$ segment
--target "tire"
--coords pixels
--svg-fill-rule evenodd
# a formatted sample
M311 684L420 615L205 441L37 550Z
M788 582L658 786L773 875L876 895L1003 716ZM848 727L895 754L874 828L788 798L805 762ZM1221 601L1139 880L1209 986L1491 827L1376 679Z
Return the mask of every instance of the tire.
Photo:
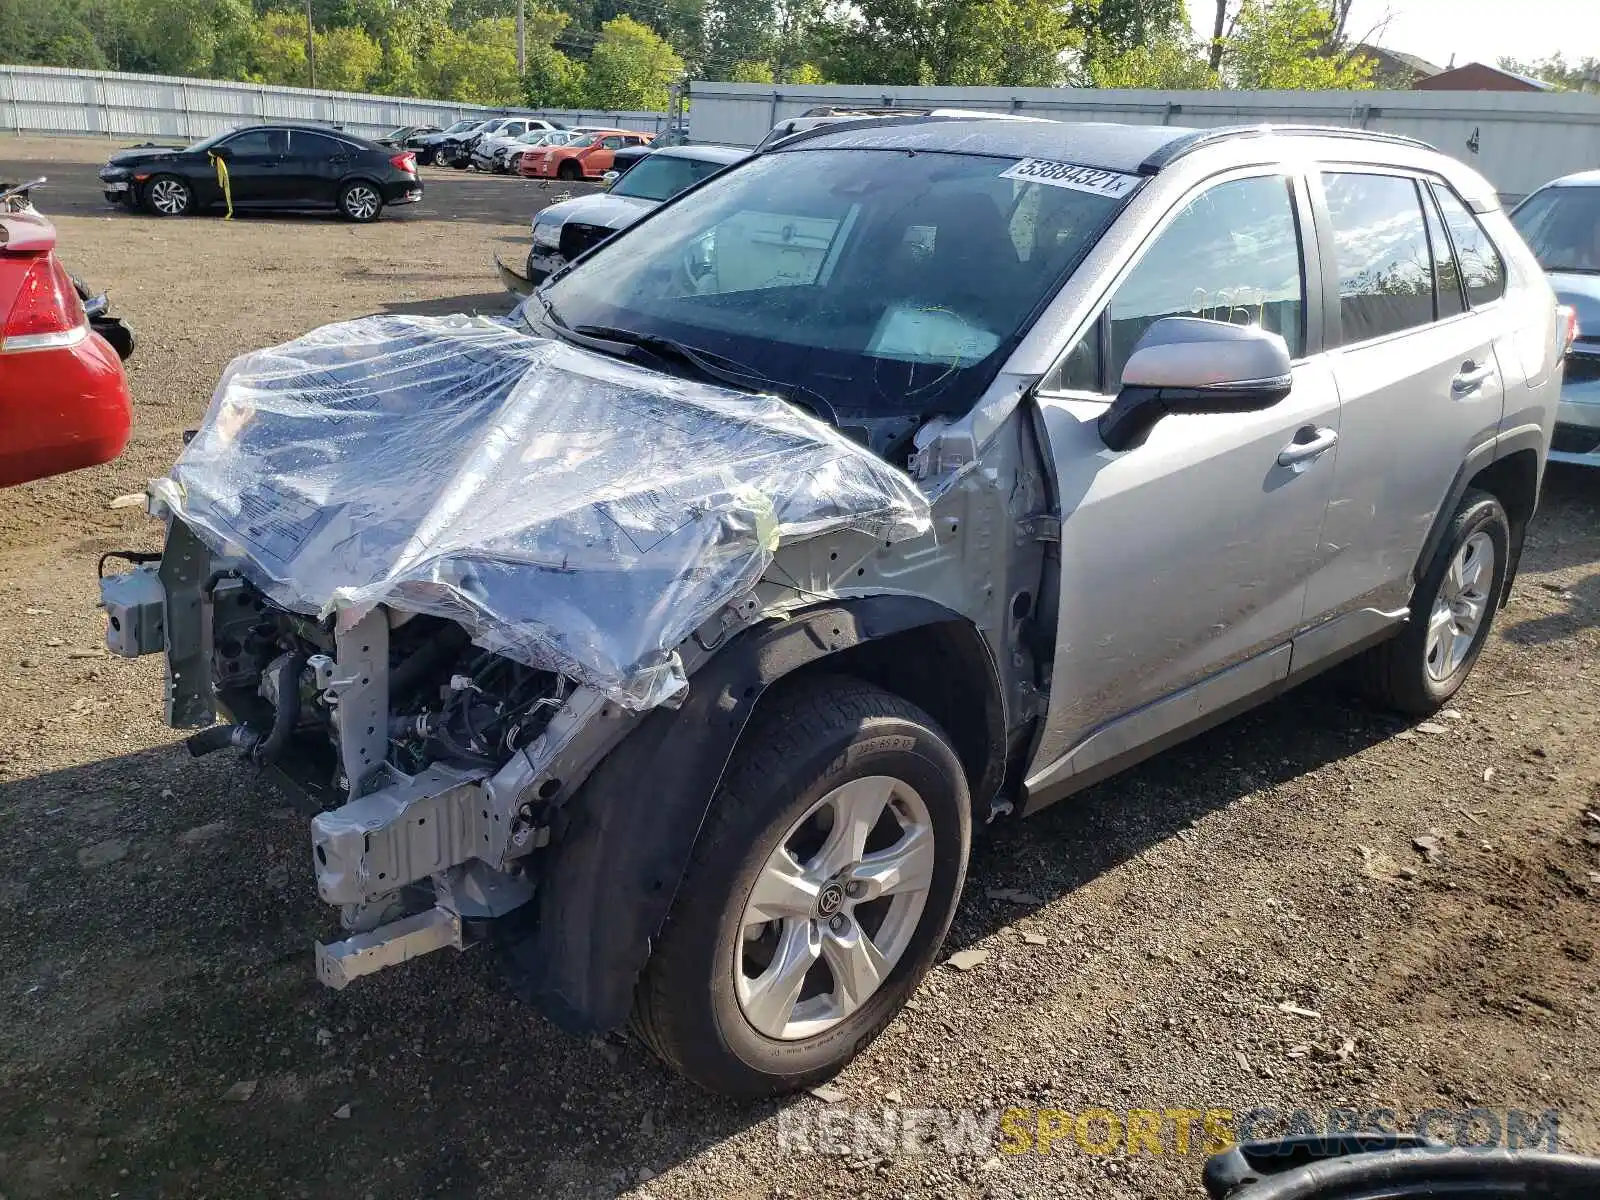
M469 153L462 151L458 151L452 159L449 165L455 169L464 171L468 169L471 165Z
M194 210L194 193L188 182L175 175L165 174L156 176L145 185L143 199L147 210L155 216L186 216Z
M381 194L377 186L363 180L355 180L341 188L338 199L339 210L347 219L359 223L369 223L378 219L384 206Z
M1505 510L1493 495L1472 488L1464 496L1435 555L1414 592L1409 621L1398 636L1368 651L1363 660L1365 689L1375 701L1404 713L1425 717L1436 712L1463 686L1486 641L1504 589L1509 560L1510 530ZM1476 623L1464 621L1464 615L1477 610ZM1486 552L1492 552L1493 562L1486 562Z
M893 1019L936 958L953 918L964 882L971 831L971 803L963 768L947 739L928 715L898 696L846 677L824 677L766 697L742 739L710 809L673 907L635 992L632 1026L658 1057L695 1083L718 1094L749 1099L790 1092L832 1077ZM865 830L877 810L866 855L901 852L926 889L897 885L875 898L845 871L816 890L809 916L751 917L755 884L774 877L769 868L782 847L793 851L789 868L824 878L823 861L838 863L824 813L837 829L846 810L866 818L847 827ZM853 1001L835 973L834 961L874 964L874 958L846 952L865 935L888 972ZM782 945L808 947L810 966L786 974L805 990L790 994L760 982L783 978Z
M562 162L558 167L557 176L560 180L572 182L581 180L583 176L582 167L576 162L570 159Z

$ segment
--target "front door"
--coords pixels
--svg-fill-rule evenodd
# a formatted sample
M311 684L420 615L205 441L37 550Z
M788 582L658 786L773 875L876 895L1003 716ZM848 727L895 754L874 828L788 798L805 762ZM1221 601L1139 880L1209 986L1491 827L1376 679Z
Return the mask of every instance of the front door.
M1341 441L1324 537L1324 563L1308 591L1307 616L1311 621L1364 608L1396 613L1408 604L1419 554L1448 496L1456 473L1474 448L1497 433L1506 391L1494 340L1502 322L1484 309L1499 299L1504 287L1504 266L1469 210L1443 184L1374 168L1330 168L1320 177L1335 250L1339 305L1333 368L1342 403Z
M1209 184L1182 204L1113 293L1107 311L1069 356L1039 401L1055 467L1061 518L1059 613L1048 718L1029 776L1030 803L1043 803L1074 786L1071 777L1203 716L1220 696L1245 696L1288 674L1288 643L1300 623L1308 580L1317 567L1320 530L1330 494L1341 414L1330 366L1311 321L1301 230L1310 226L1304 183L1279 174L1260 174ZM1269 410L1248 414L1168 416L1157 424L1144 444L1118 454L1103 447L1096 428L1136 342L1154 321L1166 316L1194 316L1263 327L1284 336L1294 361L1292 393ZM1321 453L1296 452L1314 441Z
M250 129L242 132L220 144L227 151L226 166L232 200L236 206L247 208L278 203L284 194L285 184L283 172L287 143L286 131L278 129Z

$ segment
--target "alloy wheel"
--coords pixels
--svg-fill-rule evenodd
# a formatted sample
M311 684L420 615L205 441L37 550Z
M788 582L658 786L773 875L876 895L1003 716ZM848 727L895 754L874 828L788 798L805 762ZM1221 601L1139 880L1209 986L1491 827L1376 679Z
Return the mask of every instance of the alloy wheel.
M349 216L360 221L370 220L377 212L380 206L380 199L374 189L366 185L358 184L349 188L345 194L345 209Z
M847 782L824 796L793 824L758 875L742 914L733 967L740 1011L756 1030L779 1041L814 1037L850 1016L880 988L908 949L930 894L935 858L933 827L925 801L906 782L889 776L870 776Z
M1425 649L1427 672L1435 682L1442 682L1452 677L1469 655L1489 609L1490 593L1495 575L1495 548L1489 534L1480 530L1467 539L1457 552L1443 578L1431 612Z
M182 215L189 205L189 190L180 181L173 179L159 179L151 186L150 199L152 204L157 210L166 215Z

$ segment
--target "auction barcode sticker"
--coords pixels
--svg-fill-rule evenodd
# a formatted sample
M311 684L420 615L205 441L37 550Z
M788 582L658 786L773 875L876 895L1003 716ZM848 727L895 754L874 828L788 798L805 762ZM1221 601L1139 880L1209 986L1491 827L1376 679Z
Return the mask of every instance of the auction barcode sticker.
M1116 198L1121 198L1129 194L1139 182L1139 177L1108 170L1063 162L1026 157L1002 173L1002 178L1034 182Z

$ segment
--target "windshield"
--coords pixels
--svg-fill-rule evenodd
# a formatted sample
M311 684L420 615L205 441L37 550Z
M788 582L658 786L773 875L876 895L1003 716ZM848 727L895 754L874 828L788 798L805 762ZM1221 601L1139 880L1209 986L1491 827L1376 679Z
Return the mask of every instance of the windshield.
M194 143L185 148L188 153L203 152L208 150L233 133L235 129L226 129Z
M447 133L455 133L464 131L472 127L476 122L466 119L455 122L442 132Z
M964 412L977 399L1041 304L1095 243L1124 200L1006 175L1017 160L976 155L822 148L765 155L748 161L609 241L541 291L552 317L571 328L604 327L675 341L756 369L765 378L824 399L842 414Z
M1600 273L1600 186L1556 186L1537 192L1513 212L1511 220L1535 254L1541 266L1548 271Z
M656 201L664 201L696 182L722 169L727 164L666 155L654 155L643 159L621 176L611 188L612 194Z
M591 134L582 135L564 143L568 147L579 148L593 145L596 141L597 135Z
M401 126L393 129L382 135L378 140L397 140L410 133L413 127L405 126Z

